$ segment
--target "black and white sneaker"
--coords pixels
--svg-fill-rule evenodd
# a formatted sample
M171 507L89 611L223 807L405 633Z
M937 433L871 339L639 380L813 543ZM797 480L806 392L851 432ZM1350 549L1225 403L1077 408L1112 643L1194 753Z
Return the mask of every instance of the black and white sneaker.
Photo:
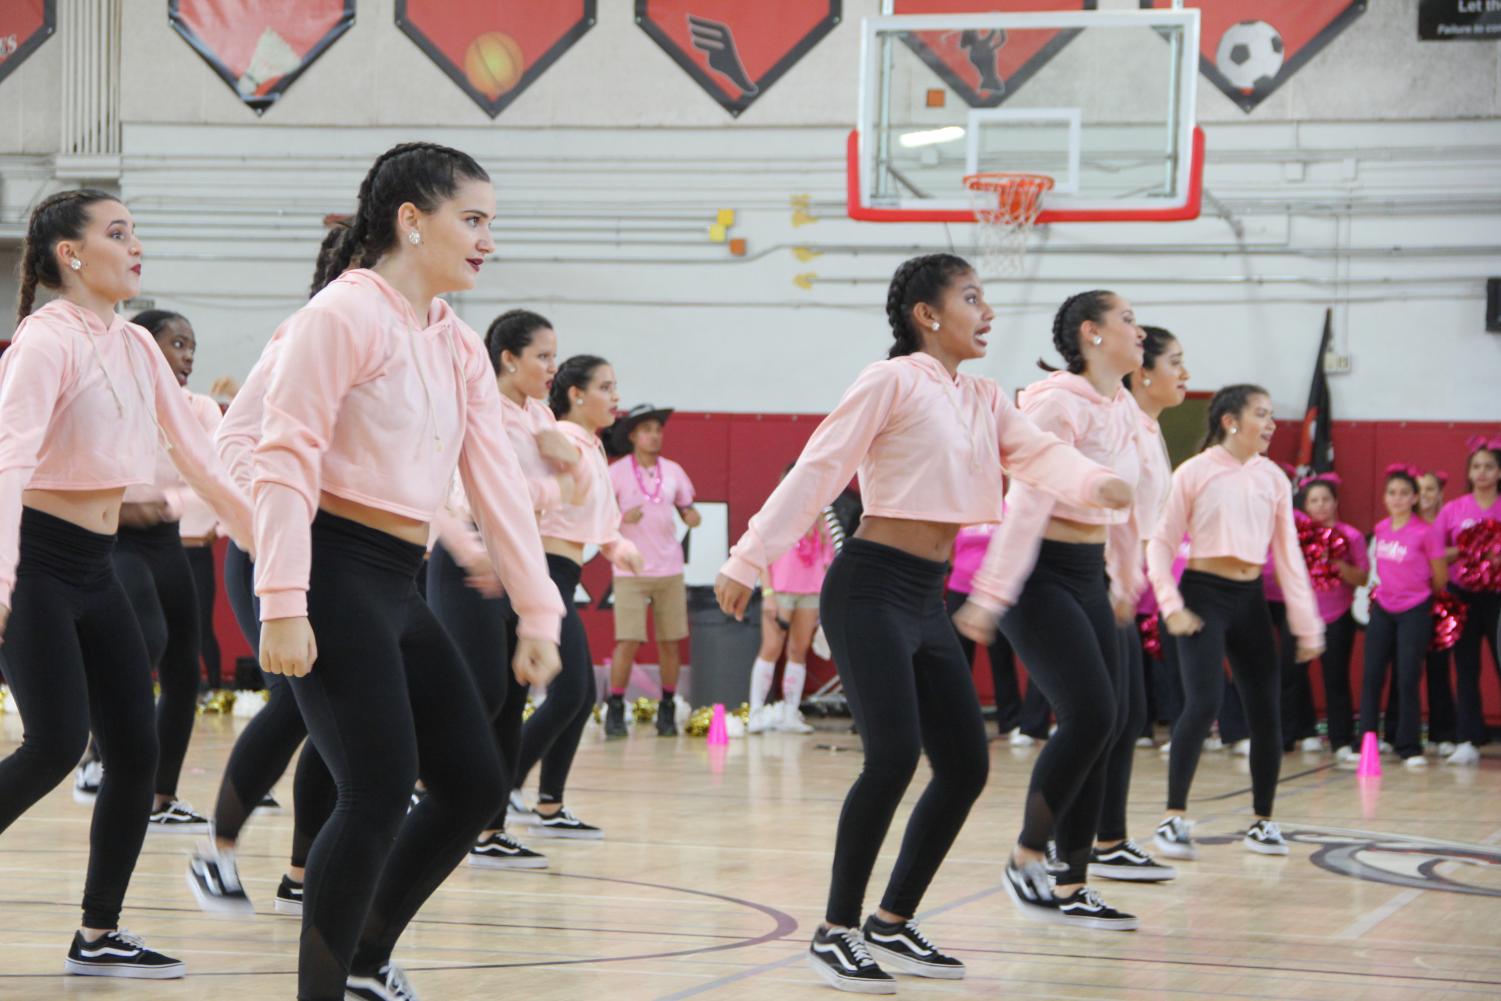
M185 963L146 948L143 939L122 929L109 932L93 942L85 941L81 932L76 932L65 963L65 972L74 975L114 977L136 979L175 979L184 977L186 972Z
M1068 864L1062 861L1058 854L1056 841L1050 838L1046 845L1044 866L1052 876L1056 877L1068 871Z
M897 987L894 979L879 967L873 959L860 932L854 929L831 930L820 927L815 933L809 949L809 965L834 988L850 992L874 994L896 994Z
M401 968L389 963L379 970L374 977L362 977L350 976L346 982L346 998L362 1001L418 1001L418 997Z
M1045 864L1037 861L1024 862L1019 867L1014 860L1009 860L1004 870L1004 883L1008 894L1023 913L1037 920L1057 920L1057 900L1054 895L1051 877Z
M656 719L656 728L658 736L673 737L678 736L678 730L675 720L675 700L665 698L659 701Z
M234 851L219 851L211 844L192 853L186 875L189 887L202 910L212 913L250 914L255 911L240 881Z
M507 807L506 821L508 825L534 826L539 822L540 818L536 811L526 805L519 791L513 791L510 795Z
M101 761L94 759L80 764L76 770L73 788L73 800L80 805L94 805L103 776L103 766Z
M1156 828L1153 839L1154 847L1165 856L1178 859L1193 860L1198 857L1198 851L1191 837L1192 823L1181 816L1174 816L1164 819Z
M1067 897L1058 899L1057 912L1064 924L1107 930L1132 931L1139 927L1139 921L1136 916L1119 911L1105 904L1094 890L1085 885Z
M303 884L292 880L289 876L284 874L278 887L274 900L274 910L278 913L291 916L301 916L303 909Z
M254 813L260 813L273 814L282 812L282 806L274 796L268 792L260 801L252 811Z
M526 847L502 830L476 843L469 851L468 863L473 867L496 869L547 869L548 863L546 856Z
M1266 855L1284 856L1289 854L1289 848L1280 831L1280 827L1276 822L1268 820L1258 820L1248 830L1243 840L1243 845L1251 851Z
M174 798L161 808L150 814L148 822L148 831L195 834L207 834L210 830L210 822L208 818L198 814L190 805Z
M862 930L866 945L874 960L896 971L924 977L943 979L963 979L966 971L962 962L937 950L918 928L915 921L887 923L873 914L867 918Z
M601 840L604 836L602 829L579 820L567 808L561 808L558 812L550 816L537 813L536 834L540 836L586 840Z
M1116 880L1154 882L1174 879L1178 873L1174 867L1158 862L1131 839L1127 839L1114 847L1103 851L1096 847L1092 852L1088 873L1092 877L1102 877Z

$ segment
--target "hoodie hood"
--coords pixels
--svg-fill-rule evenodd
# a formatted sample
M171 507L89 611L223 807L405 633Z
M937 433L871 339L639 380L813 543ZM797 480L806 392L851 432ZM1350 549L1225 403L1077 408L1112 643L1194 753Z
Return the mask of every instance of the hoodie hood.
M426 330L451 324L457 316L446 300L436 297L431 302L425 322L417 317L410 302L383 278L371 269L360 268L347 271L330 284L340 284L374 292L383 298L391 307L399 312L420 329Z
M1051 393L1068 393L1091 405L1104 406L1117 402L1123 394L1129 398L1129 391L1121 384L1114 396L1108 399L1100 394L1084 376L1064 371L1054 371L1045 378L1026 387L1019 395L1019 405L1025 409L1028 400L1039 400L1043 395Z

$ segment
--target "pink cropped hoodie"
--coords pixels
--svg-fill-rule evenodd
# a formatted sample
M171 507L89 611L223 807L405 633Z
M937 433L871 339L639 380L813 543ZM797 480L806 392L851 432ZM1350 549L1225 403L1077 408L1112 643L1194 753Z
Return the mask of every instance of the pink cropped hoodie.
M611 564L622 565L629 556L639 552L634 544L621 533L621 513L614 492L610 487L608 460L600 437L572 421L560 420L554 423L582 453L581 466L585 467L582 474L592 486L581 502L566 506L554 506L542 511L539 527L543 536L585 545L598 545Z
M163 501L167 504L169 519L178 522L180 535L185 538L196 539L213 534L219 519L210 505L196 494L186 483L172 462L170 454L164 448L157 451L153 484L127 487L122 500L130 503ZM210 397L183 388L183 392L194 416L207 435L214 436L222 419L218 404Z
M456 468L474 505L475 521L519 617L518 636L557 642L564 607L547 573L529 495L517 488L523 475L504 429L504 410L481 339L437 298L421 322L405 299L373 271L357 268L337 278L282 325L263 398L260 440L253 451L252 476L257 549L256 586L263 621L305 615L311 553L310 525L319 505L320 491L413 520L430 522L445 499Z
M1030 422L991 379L963 374L953 376L931 355L919 353L873 363L864 369L836 407L814 431L797 462L751 521L720 572L747 587L754 587L758 574L798 541L825 505L840 493L858 470L865 515L959 524L979 524L1002 521L1002 465L1013 478L1038 485L1068 502L1090 504L1099 484L1114 474Z
M251 507L218 463L210 442L150 333L116 315L107 326L97 315L64 299L55 299L22 321L0 363L0 605L9 606L19 552L19 530L23 490L89 491L152 484L164 437L172 461L185 480L218 512L239 544L249 547L252 536Z
M1292 492L1285 474L1271 461L1260 455L1242 463L1222 446L1213 446L1184 462L1173 474L1167 505L1147 547L1148 574L1164 616L1169 616L1186 607L1171 568L1184 533L1189 536L1190 558L1230 557L1263 566L1270 548L1275 557L1274 571L1285 599L1291 632L1306 646L1323 647L1324 626L1299 544L1292 512Z
M1134 605L1145 586L1140 539L1134 509L1116 510L1058 500L1038 486L1016 478L1006 495L1007 514L971 584L970 601L995 614L1013 605L1035 566L1047 524L1055 517L1086 524L1107 526L1105 561L1112 600ZM1056 371L1019 393L1019 409L1038 426L1107 468L1135 490L1140 476L1138 440L1141 411L1129 391L1120 385L1111 399L1100 394L1083 375Z

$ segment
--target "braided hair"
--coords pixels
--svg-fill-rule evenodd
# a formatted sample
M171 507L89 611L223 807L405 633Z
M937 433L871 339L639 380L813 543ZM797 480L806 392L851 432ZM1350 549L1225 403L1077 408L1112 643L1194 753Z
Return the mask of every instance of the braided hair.
M396 244L396 210L408 201L427 214L435 210L442 201L453 196L462 180L489 181L489 175L470 155L440 144L422 142L398 144L376 158L359 189L357 210L351 223L333 243L326 255L321 253L312 284L313 295L351 267L371 267Z
M936 306L943 292L957 275L973 272L972 266L962 258L952 254L941 253L910 258L898 267L889 285L886 312L895 339L887 358L894 358L919 352L922 348L922 339L911 317L918 302Z
M145 329L154 337L158 337L169 323L176 321L188 322L182 314L173 311L158 309L149 309L138 313L132 317L130 322Z
M341 273L328 274L334 255L344 235L351 225L351 217L344 215L330 215L325 221L327 227L316 258L314 279L309 291L309 299Z
M1086 367L1081 342L1081 329L1084 322L1103 323L1115 299L1115 294L1107 290L1092 290L1075 294L1064 301L1055 315L1052 336L1054 346L1065 362L1065 370L1073 374L1084 374ZM1038 359L1038 367L1047 372L1053 372L1058 370L1043 359Z
M1142 369L1152 372L1159 357L1166 353L1171 345L1177 342L1177 338L1169 331L1162 327L1142 325L1141 329L1144 333ZM1128 373L1123 376L1123 383L1128 389L1132 389L1132 373Z
M609 364L604 358L591 355L575 355L563 362L556 375L549 393L548 403L556 418L562 419L568 414L571 408L570 390L574 388L587 388L599 368Z
M1199 450L1203 451L1222 442L1226 434L1223 424L1223 418L1228 415L1237 416L1244 411L1252 397L1259 395L1271 397L1265 388L1254 384L1234 384L1218 390L1211 399L1207 414L1207 429L1205 438Z
M485 334L485 343L492 367L496 372L500 373L502 352L508 351L519 358L525 348L531 344L535 333L542 329L549 329L553 326L546 318L535 312L519 308L506 311L493 321Z
M97 189L85 188L56 193L41 201L31 213L21 255L21 279L18 297L17 322L24 320L33 310L37 285L59 291L63 285L63 278L54 250L59 241L80 239L88 225L88 207L101 201L119 201L118 196Z

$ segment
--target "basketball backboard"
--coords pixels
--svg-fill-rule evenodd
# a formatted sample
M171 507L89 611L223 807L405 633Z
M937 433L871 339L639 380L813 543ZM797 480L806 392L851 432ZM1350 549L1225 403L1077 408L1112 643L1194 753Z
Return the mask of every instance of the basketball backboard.
M1042 173L1054 178L1054 187L1043 196L1040 222L1178 220L1198 217L1203 147L1195 122L1199 11L1186 9L884 16L863 19L857 128L849 137L849 216L862 221L975 221L964 176L993 171Z

